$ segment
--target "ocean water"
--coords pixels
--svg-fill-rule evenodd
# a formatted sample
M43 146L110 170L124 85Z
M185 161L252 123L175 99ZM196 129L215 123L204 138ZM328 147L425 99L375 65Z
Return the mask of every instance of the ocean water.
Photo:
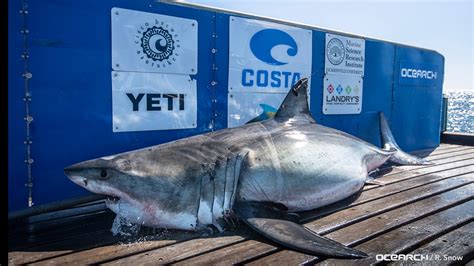
M456 132L474 133L474 92L462 91L454 91L448 92L443 94L448 97L448 107L447 114L448 118L447 125L447 131Z

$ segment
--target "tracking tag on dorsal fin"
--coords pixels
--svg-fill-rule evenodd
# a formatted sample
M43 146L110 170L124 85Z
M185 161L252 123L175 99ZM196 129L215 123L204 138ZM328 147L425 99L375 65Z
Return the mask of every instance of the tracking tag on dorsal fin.
M308 78L302 78L295 83L290 90L282 103L280 107L275 115L274 120L278 122L297 121L312 123L316 123L310 112L308 104Z

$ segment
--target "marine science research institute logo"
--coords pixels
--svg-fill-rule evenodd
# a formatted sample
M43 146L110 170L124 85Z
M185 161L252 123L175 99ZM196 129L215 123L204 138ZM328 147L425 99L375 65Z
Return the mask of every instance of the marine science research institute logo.
M181 47L179 37L174 28L173 28L168 24L162 21L156 20L152 23L146 23L138 27L135 37L135 44L137 44L137 54L144 63L160 69L172 65L180 55L176 51Z
M327 47L327 57L330 62L334 65L337 65L341 64L344 59L345 53L344 45L342 41L337 38L333 38L328 42Z
M298 53L298 45L294 38L286 32L276 29L264 29L255 33L251 38L249 44L252 54L261 61L271 66L280 66L287 65L289 58L281 54L283 50L289 57L295 57ZM254 87L288 88L301 78L301 73L289 71L281 71L272 67L262 67L263 69L256 69L246 68L242 70L241 82L243 87ZM286 46L282 50L279 46Z

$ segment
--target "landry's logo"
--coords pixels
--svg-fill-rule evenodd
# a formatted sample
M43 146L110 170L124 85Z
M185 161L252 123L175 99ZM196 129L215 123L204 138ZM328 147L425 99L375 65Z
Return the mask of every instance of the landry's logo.
M138 28L135 42L137 45L137 54L144 63L159 68L165 68L175 62L179 56L176 50L180 48L180 42L178 34L175 31L170 25L162 21L155 20L153 23L146 23Z
M273 65L284 65L288 63L275 58L272 55L272 49L279 45L284 45L289 46L286 52L289 56L295 56L298 52L298 47L295 40L287 33L283 31L275 29L265 29L258 32L251 37L250 43L250 47L253 54L260 60L268 64Z
M352 87L348 85L344 88L339 84L335 90L332 84L328 84L330 85L326 88L329 93L326 97L326 104L358 104L359 102L359 96L357 95L352 96L350 95L353 91L357 94L358 94L360 90L358 86L356 85L353 89ZM333 94L334 90L338 93Z
M337 38L333 38L328 42L327 47L327 57L330 62L334 65L338 65L341 64L344 59L345 54L345 50L343 42L339 39Z

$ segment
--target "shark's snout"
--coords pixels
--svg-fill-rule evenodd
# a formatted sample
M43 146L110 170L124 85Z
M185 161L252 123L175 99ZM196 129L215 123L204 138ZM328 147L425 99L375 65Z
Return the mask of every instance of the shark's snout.
M85 163L78 163L64 168L64 172L67 177L73 182L78 185L82 187L87 187L88 183L88 178L84 175L84 171L88 168L83 164Z

